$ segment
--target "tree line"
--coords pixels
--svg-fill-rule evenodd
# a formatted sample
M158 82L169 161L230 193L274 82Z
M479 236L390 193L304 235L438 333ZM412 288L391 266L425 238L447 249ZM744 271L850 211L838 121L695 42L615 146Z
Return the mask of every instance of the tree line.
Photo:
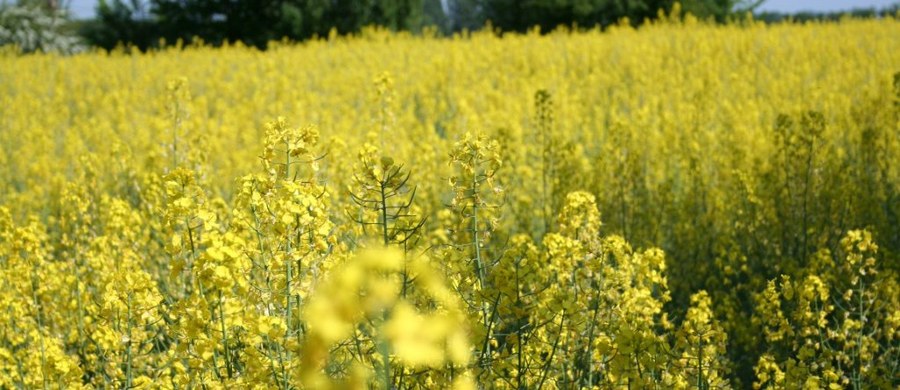
M538 26L543 33L562 26L583 28L604 27L625 21L633 25L638 25L663 13L670 13L677 2L683 13L721 22L753 12L756 19L771 23L837 19L846 16L865 18L894 16L900 11L900 3L880 9L855 9L849 12L788 14L756 11L764 0L587 0L99 0L94 19L73 21L66 11L67 2L58 0L20 0L10 3L0 0L0 46L13 44L23 52L48 51L71 53L85 50L88 45L111 50L120 45L143 50L182 42L187 44L198 40L213 45L238 42L264 49L268 42L282 40L299 41L331 34L351 34L359 32L364 26L376 25L395 31L421 32L426 30L445 35L467 30L472 31L488 26L501 32L522 32Z
M82 34L92 45L108 48L124 43L143 49L177 41L190 42L197 38L214 45L238 41L263 49L269 41L285 39L299 41L318 36L326 36L333 30L340 34L353 34L370 25L377 25L393 30L419 32L428 27L443 34L482 28L488 23L500 31L524 31L539 25L542 31L550 31L558 26L601 27L616 23L626 18L634 24L654 18L660 10L668 12L676 2L672 0L148 0L100 0L96 19L83 25ZM760 4L761 0L682 0L681 9L700 17L724 20L730 15L749 11Z

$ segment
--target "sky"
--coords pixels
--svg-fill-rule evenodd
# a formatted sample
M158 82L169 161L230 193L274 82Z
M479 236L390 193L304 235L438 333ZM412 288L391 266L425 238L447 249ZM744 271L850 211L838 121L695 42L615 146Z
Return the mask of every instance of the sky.
M881 8L898 2L898 0L766 0L760 8L760 11L790 12L807 11L815 11L826 12L846 10L854 8ZM98 0L63 0L63 3L68 3L71 10L76 18L90 18L94 16L94 9Z
M855 8L883 8L899 2L896 0L766 0L759 9L759 11L770 11L790 13L803 11L831 12L836 11L849 10Z

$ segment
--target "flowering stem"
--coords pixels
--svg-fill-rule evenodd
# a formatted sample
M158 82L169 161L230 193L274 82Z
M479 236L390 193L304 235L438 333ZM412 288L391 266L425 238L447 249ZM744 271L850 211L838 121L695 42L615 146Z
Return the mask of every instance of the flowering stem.
M229 378L233 378L233 371L231 365L231 355L230 348L228 342L225 323L225 307L223 294L222 294L221 289L218 293L219 303L219 317L222 336L222 342L224 347L225 353L225 364L227 373Z
M285 298L286 302L285 317L286 328L283 347L287 353L286 361L291 362L290 352L287 348L288 341L291 335L292 323L291 285L292 281L292 262L291 258L292 250L292 245L290 235L288 235L286 242L285 275ZM290 152L289 145L286 145L285 164L285 181L290 180ZM284 378L283 385L284 390L289 390L290 374L282 363L282 377Z

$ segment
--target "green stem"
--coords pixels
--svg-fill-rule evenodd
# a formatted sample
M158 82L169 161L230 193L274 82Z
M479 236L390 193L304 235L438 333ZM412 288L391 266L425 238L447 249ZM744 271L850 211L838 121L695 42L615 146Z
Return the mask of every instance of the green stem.
M527 386L527 379L523 384L523 379L526 376L523 374L524 366L524 357L522 349L522 339L523 335L522 330L523 326L519 323L521 319L517 318L516 321L517 349L517 390L524 390ZM521 300L520 288L522 285L520 282L520 262L516 261L515 265L516 285L516 305L518 306L522 305Z
M702 337L698 337L699 348L698 349L698 360L697 358L698 364L697 368L698 370L698 378L697 387L702 390L706 388L703 377L703 366L702 362L703 358L703 341Z
M46 376L46 367L47 363L46 359L45 348L43 337L43 323L42 314L40 309L41 305L37 293L37 285L38 283L35 269L33 269L32 276L32 297L36 312L36 317L38 328L39 342L41 362L41 371L43 387L45 390L49 388L48 379Z
M383 240L383 244L387 247L389 243L388 228L388 224L386 206L386 202L385 183L380 181L380 194L382 221L381 221Z
M382 356L382 366L380 374L385 390L389 390L392 389L392 383L390 363L390 347L386 339L382 335L378 343L378 348L379 352ZM382 327L388 320L388 313L385 309L382 314Z
M283 348L285 352L287 361L290 362L291 358L291 353L286 347L292 331L292 305L291 294L292 274L293 274L291 257L292 251L292 244L290 235L287 235L286 248L285 271L285 298L286 302L285 317L286 329ZM290 181L290 167L291 161L289 148L286 144L285 163L285 181ZM282 364L283 389L288 390L290 381L290 372Z
M537 388L539 389L543 388L544 381L545 381L557 349L559 342L562 337L562 332L565 319L565 309L563 309L561 315L559 328L557 332L557 336L552 347L550 355L549 355L546 363L542 369L540 380Z
M861 381L861 368L862 364L861 359L861 353L863 333L863 327L865 324L864 319L866 315L864 305L864 300L863 296L865 291L865 282L861 276L858 282L860 282L858 292L857 294L860 325L856 337L856 345L854 349L854 361L853 384L853 389L858 390L862 388Z
M127 332L128 341L126 347L126 388L131 388L133 383L133 367L132 338L133 337L132 330L132 303L133 293L128 293L128 301L126 314Z
M222 336L222 342L224 347L225 353L225 358L224 356L226 371L229 378L233 378L233 370L231 364L231 353L227 337L225 321L225 307L223 295L220 289L218 293L219 303L219 317L220 325Z

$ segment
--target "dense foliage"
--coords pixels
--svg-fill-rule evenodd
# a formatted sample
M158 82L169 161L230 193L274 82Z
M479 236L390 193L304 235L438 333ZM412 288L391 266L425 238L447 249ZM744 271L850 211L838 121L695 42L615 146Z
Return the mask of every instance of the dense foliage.
M439 0L370 0L366 1L280 0L253 1L239 0L162 0L140 1L109 0L100 2L97 8L97 20L84 24L83 33L92 44L109 49L119 44L130 44L142 49L159 46L161 40L173 45L177 41L191 42L197 39L214 44L240 41L248 45L264 48L268 42L284 39L301 40L316 36L328 36L332 30L341 34L359 32L363 26L377 25L396 30L420 31L425 26L441 26L447 23Z
M637 23L656 18L659 10L670 11L676 2L669 0L457 0L162 0L101 0L97 8L97 20L86 24L82 32L92 44L109 49L119 44L130 44L142 49L159 45L161 40L171 44L178 41L191 42L195 39L214 44L239 41L263 49L268 42L284 39L299 41L315 36L324 37L332 33L353 34L368 26L379 26L393 30L417 32L425 31L447 33L479 29L489 23L498 30L523 32L536 26L548 31L560 26L577 25L583 27L608 26L624 19ZM692 14L724 21L729 15L745 13L759 4L761 0L684 0L680 5Z
M296 45L273 44L265 53L245 46L169 49L141 54L93 53L69 56L0 54L0 359L0 387L328 388L364 387L553 388L895 388L900 385L900 89L900 22L894 19L799 25L711 25L674 15L636 30L626 23L601 32L503 35L488 32L438 39L366 28L357 38L332 37Z
M22 1L12 4L0 1L0 47L9 46L14 46L23 53L42 52L53 52L67 54L75 53L84 50L85 46L81 39L70 29L66 29L69 22L69 16L65 11L58 8L49 8L36 1Z

